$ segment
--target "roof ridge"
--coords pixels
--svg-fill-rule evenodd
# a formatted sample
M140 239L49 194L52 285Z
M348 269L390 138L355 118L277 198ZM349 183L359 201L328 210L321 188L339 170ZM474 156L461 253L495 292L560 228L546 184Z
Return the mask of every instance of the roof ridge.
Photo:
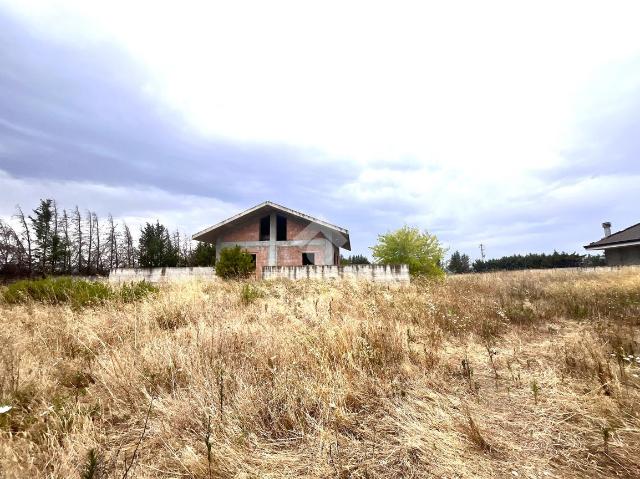
M638 223L637 223L628 227L614 233L605 238L611 238L611 237L622 233L630 229L635 227L640 226L640 222Z
M270 207L285 214L288 214L310 222L322 227L326 228L346 237L346 249L350 249L349 244L349 230L302 212L271 201L267 200L227 218L192 235L192 239L197 240L197 237L204 235L233 222L247 215L266 207Z

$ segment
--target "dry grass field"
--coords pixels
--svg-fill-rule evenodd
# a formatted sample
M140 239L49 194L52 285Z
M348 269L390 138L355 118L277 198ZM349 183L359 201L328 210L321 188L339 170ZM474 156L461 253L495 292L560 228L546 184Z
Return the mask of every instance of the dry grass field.
M437 283L414 283L403 288L369 284L300 282L179 284L163 287L160 292L132 304L113 300L101 306L78 308L37 303L13 305L0 303L0 405L13 407L0 415L0 477L7 478L227 478L356 477L360 478L441 477L577 478L588 477L640 477L640 275L636 270L604 273L556 272L508 273L452 277Z

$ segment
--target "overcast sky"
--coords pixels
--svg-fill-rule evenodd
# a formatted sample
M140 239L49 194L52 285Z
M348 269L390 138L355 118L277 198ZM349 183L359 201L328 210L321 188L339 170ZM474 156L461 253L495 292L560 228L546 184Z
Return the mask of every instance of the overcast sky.
M138 224L154 218L190 234L268 199L350 229L354 252L368 254L378 234L408 224L434 232L451 251L458 249L476 258L483 242L489 256L559 250L584 252L581 246L602 237L600 222L610 220L615 230L640 222L640 2L513 2L303 2L192 2L52 0L0 0L0 217L10 218L17 204L30 211L44 197L54 197L62 207L90 209Z

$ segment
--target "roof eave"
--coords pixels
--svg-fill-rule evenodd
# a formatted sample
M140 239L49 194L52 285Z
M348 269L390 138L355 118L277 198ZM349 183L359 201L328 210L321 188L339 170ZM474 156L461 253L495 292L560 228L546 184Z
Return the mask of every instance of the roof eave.
M626 241L614 243L597 245L599 244L591 244L583 247L587 250L602 250L621 247L635 246L640 245L640 240L635 241Z

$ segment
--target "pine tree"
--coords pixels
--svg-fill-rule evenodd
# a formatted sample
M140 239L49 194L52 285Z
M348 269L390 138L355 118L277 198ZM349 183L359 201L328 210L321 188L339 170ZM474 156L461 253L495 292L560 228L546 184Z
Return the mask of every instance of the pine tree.
M42 275L46 275L48 270L47 263L52 245L52 222L53 216L52 199L40 200L40 206L34 210L35 217L30 216L29 218L33 226L35 242L36 247L34 256L39 266L39 270Z
M196 247L191 256L191 260L190 262L192 266L214 266L216 258L216 251L214 245L200 242L199 241Z
M157 221L155 225L148 223L141 229L141 235L139 241L139 263L141 267L167 267L176 266L178 259L178 252L172 243L169 233L166 227L162 225Z
M470 262L468 255L464 254L460 254L460 251L455 251L452 255L449 261L448 267L448 271L455 274L467 273L471 271Z

